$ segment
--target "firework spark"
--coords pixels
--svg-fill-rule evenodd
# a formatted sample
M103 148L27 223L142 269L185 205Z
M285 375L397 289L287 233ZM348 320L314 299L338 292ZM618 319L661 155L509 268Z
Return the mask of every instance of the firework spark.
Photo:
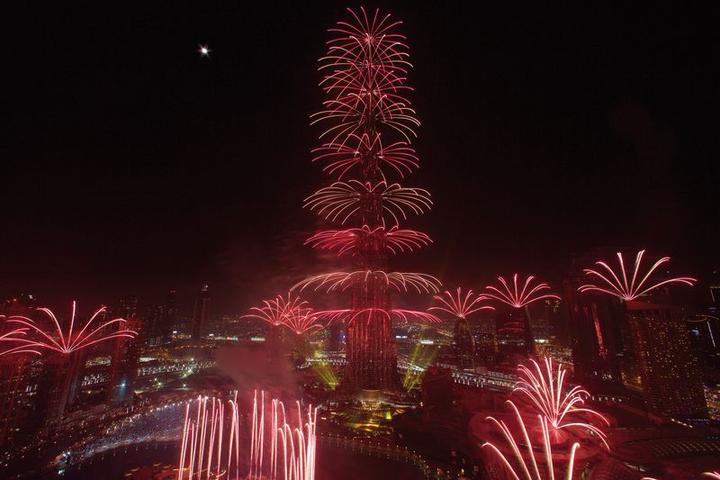
M415 169L419 168L419 159L415 151L408 143L403 141L395 142L387 146L383 146L380 133L376 133L373 139L366 133L359 136L355 134L349 135L344 143L326 143L312 151L315 155L312 161L327 162L322 171L335 176L340 181L354 169L367 170L366 163L368 158L372 159L371 165L379 171L382 180L386 181L386 175L383 169L387 167L401 178L410 173Z
M396 183L388 184L384 181L373 184L356 180L351 180L347 182L335 182L329 186L320 189L305 199L304 207L308 208L327 220L344 224L356 214L363 215L365 205L381 204L383 212L389 215L395 225L399 225L401 217L407 219L408 211L418 215L430 210L432 203L429 192L425 189L404 187ZM362 218L364 223L371 222L373 218Z
M468 290L463 296L462 287L458 287L454 293L450 291L446 291L441 295L436 295L432 298L441 305L431 307L427 310L434 310L446 312L455 317L463 319L476 312L483 310L496 310L493 306L481 305L482 301L487 300L488 297L474 293L472 290Z
M311 288L315 291L323 290L328 293L338 291L343 291L359 283L367 285L371 284L387 288L391 288L399 292L407 292L412 289L419 293L438 293L441 285L439 280L429 274L417 273L391 272L387 273L383 271L362 270L351 272L334 272L317 275L304 280L293 286L291 290Z
M323 312L315 312L308 302L303 300L297 296L292 296L289 292L287 296L277 295L274 299L262 301L263 306L259 307L251 307L250 312L242 317L247 318L255 318L266 322L274 326L282 326L299 335L321 329L325 325L320 321L328 316Z
M544 369L534 360L530 360L532 368L522 365L518 365L519 379L514 390L529 400L539 414L546 418L552 428L556 430L567 428L578 428L588 430L597 435L607 448L606 435L602 430L590 423L577 419L576 416L585 414L599 419L609 426L608 420L595 410L583 407L585 400L589 396L589 392L579 386L569 388L565 385L567 370L559 363L555 369L551 358L545 357L544 362Z
M51 325L49 329L40 325L34 320L28 317L16 315L8 317L8 322L14 323L28 329L28 332L34 334L33 338L25 345L37 349L44 349L53 351L63 354L69 354L93 345L116 338L134 338L138 333L125 327L126 319L118 318L100 322L97 327L91 329L91 325L106 312L106 307L101 307L95 311L79 331L75 331L76 315L76 301L73 301L71 315L67 330L63 331L59 321L53 312L47 308L38 308L37 310L45 315ZM117 325L117 330L113 331L108 327Z
M414 130L420 123L409 101L402 93L413 89L405 84L407 71L412 65L407 61L408 55L404 36L392 31L401 22L391 22L388 15L381 18L377 9L371 19L362 7L359 14L348 8L355 22L339 22L337 26L329 31L337 36L328 42L328 54L320 59L320 70L327 72L320 84L331 99L323 103L324 109L312 116L312 123L330 121L335 124L321 134L321 138L334 136L330 144L338 143L338 139L342 139L341 145L352 135L383 125L398 133L408 142L417 135Z
M0 344L3 348L0 348L0 356L15 354L21 354L25 353L40 354L40 351L32 346L32 341L27 338L27 334L28 328L16 328L4 334L0 335ZM6 348L6 344L14 345Z
M528 276L523 283L522 289L518 285L518 275L516 272L513 276L512 285L508 284L504 277L500 276L498 278L501 288L489 285L485 287L489 292L484 295L515 308L522 308L536 301L544 299L552 299L561 300L558 295L547 293L544 294L540 293L550 289L550 286L546 283L539 283L533 286L534 276Z
M289 292L287 296L279 295L272 299L262 301L263 306L259 307L250 307L250 312L242 317L247 318L255 318L266 322L274 326L284 325L290 316L306 316L313 311L308 302L296 296L292 296Z
M594 264L599 265L603 269L584 269L584 273L599 280L599 284L592 283L581 285L578 290L582 292L599 292L615 296L626 301L631 301L652 291L662 286L677 283L693 286L698 280L691 277L676 277L657 282L648 281L660 266L670 261L670 257L663 257L654 263L644 275L640 274L641 262L646 250L641 250L636 254L635 263L628 281L629 276L624 263L622 252L616 252L619 264L619 275L606 261L598 261Z
M379 315L387 318L393 321L398 321L406 323L410 322L433 323L439 323L440 319L436 316L428 312L405 309L389 309L371 307L359 309L341 309L320 311L314 312L318 317L327 319L331 322L343 322L347 324L357 321L369 321Z
M287 415L284 404L274 398L267 403L264 392L254 394L250 437L243 439L240 432L241 413L238 407L237 392L232 399L223 402L219 399L200 396L194 401L187 404L180 449L180 459L177 480L201 480L216 479L233 480L266 478L276 480L313 480L315 475L316 410L310 407L304 415L298 402L296 422L292 422ZM241 475L242 458L249 453L250 464L248 475Z
M486 417L500 430L513 454L514 462L511 462L499 448L490 442L483 443L483 448L488 447L495 453L514 480L553 480L561 476L566 480L572 480L574 476L574 465L576 452L580 445L576 442L572 444L567 460L567 464L564 474L555 466L550 438L550 432L547 419L541 415L537 416L542 436L543 445L539 448L532 445L527 429L518 409L513 402L508 400L507 402L513 410L522 435L518 441L504 421L499 421L493 417ZM536 450L541 450L545 455L544 462L536 457ZM524 454L521 450L524 446L526 450Z
M352 228L341 230L326 230L318 232L306 240L305 244L321 250L332 250L337 252L338 256L348 254L354 256L360 252L363 246L370 244L375 251L387 251L394 254L410 252L429 245L433 242L427 234L418 231L407 229L399 229L396 225L387 230L383 225L372 229L365 224L362 228Z

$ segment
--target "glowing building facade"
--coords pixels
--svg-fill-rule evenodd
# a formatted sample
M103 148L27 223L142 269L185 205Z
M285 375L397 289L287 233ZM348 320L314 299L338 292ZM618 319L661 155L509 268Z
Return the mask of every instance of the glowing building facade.
M662 305L629 300L626 304L628 320L644 397L648 407L656 411L679 418L703 418L707 416L707 410L698 362L691 350L689 333L679 308Z

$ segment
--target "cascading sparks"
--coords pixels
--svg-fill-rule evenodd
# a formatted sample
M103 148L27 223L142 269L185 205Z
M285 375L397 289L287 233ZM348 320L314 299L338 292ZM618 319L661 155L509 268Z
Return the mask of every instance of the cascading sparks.
M305 412L297 401L295 413L286 412L285 405L277 399L266 400L266 393L256 391L253 400L252 414L247 426L242 424L242 416L238 406L237 393L231 399L223 400L213 397L201 396L187 404L181 442L177 480L238 480L242 479L313 480L315 476L316 430L316 410L309 406Z

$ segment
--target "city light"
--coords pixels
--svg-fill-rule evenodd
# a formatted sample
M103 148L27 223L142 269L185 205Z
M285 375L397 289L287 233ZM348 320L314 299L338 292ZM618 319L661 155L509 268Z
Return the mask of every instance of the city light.
M630 276L626 270L622 252L616 252L619 266L619 273L612 268L607 262L601 260L594 263L603 269L595 269L587 268L583 270L586 275L600 281L600 284L590 283L582 285L577 289L581 292L597 292L612 295L626 301L631 301L663 286L673 284L681 284L693 286L698 280L691 277L675 277L657 282L650 280L659 267L670 261L670 256L662 257L653 264L645 274L641 273L641 263L646 250L640 250L636 255L634 265Z

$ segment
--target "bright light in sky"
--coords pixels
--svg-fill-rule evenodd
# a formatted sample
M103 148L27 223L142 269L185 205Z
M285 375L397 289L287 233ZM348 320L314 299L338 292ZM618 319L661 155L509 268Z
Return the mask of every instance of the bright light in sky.
M200 44L198 48L198 52L199 52L201 57L209 57L209 55L211 51L208 46L207 44Z

